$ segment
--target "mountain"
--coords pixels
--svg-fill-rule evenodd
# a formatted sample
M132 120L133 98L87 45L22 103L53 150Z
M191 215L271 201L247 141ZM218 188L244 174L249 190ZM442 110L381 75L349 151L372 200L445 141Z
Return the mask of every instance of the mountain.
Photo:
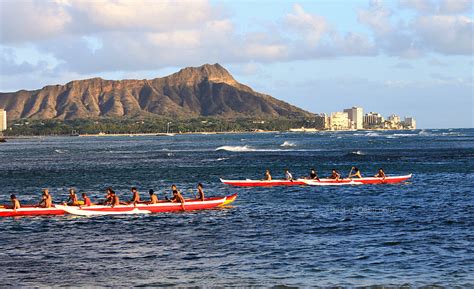
M147 80L122 80L118 81L95 78L84 80L71 81L65 85L56 85L46 86L41 89L30 91L22 90L12 93L0 93L0 107L7 109L9 119L29 118L34 119L67 119L113 117L140 117L157 115L161 116L190 118L202 116L210 116L230 118L239 117L307 117L313 114L267 95L256 92L249 87L237 82L227 70L218 64L211 65L207 64L199 67L188 67L166 77Z

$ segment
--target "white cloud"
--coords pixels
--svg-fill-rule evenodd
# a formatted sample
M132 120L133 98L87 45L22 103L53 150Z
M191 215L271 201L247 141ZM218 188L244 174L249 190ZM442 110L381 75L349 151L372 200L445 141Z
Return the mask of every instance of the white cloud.
M473 7L473 3L472 0L441 0L440 7L439 9L441 13L451 14L458 13L465 13L472 12Z
M318 44L323 36L325 34L329 32L329 26L325 18L318 15L315 15L305 12L302 6L296 3L293 7L293 11L286 16L285 21L288 26L289 27L305 34L306 39L310 45L314 46Z
M471 54L473 51L473 20L466 16L438 15L430 15L428 16L422 16L417 19L413 26L417 34L422 40L425 46L429 49L436 52L448 54Z
M69 14L66 6L59 2L55 1L0 1L0 28L1 42L6 43L31 42L53 37L60 35L73 20Z
M371 0L368 9L363 9L358 12L358 18L359 22L367 25L374 31L376 35L385 35L393 32L394 28L391 23L390 20L392 13L389 9L384 6L382 1Z

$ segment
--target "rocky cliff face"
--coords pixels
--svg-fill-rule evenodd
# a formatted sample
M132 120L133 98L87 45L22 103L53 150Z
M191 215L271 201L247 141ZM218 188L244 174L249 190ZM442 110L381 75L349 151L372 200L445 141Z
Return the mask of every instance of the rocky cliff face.
M312 115L296 107L267 95L255 92L249 87L239 83L230 75L228 71L218 64L211 65L207 64L199 67L185 68L176 73L166 77L147 80L127 80L115 81L96 78L69 82L65 85L59 85L47 86L39 90L29 91L23 90L12 93L0 93L0 107L6 109L10 119L30 118L39 119L67 119L113 117L140 117L157 115L171 117L184 117L213 116L230 118L237 117L304 117Z

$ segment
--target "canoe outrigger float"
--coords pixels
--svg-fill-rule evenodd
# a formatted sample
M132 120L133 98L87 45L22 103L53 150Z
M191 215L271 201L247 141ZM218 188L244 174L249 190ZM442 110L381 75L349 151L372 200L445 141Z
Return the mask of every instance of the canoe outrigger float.
M70 214L87 216L98 215L112 215L135 214L145 214L182 211L181 203L174 203L167 201L160 201L156 204L146 204L126 205L118 205L113 207L104 205L80 206L55 205L51 208L42 208L31 206L25 206L15 211L10 208L0 207L0 217L28 216L45 215L57 215ZM184 211L201 210L209 209L221 206L225 206L233 202L237 197L237 193L229 196L207 198L203 201L194 199L188 200L184 203Z
M319 186L342 185L351 185L374 184L390 184L402 182L407 180L411 178L412 174L401 176L388 176L384 178L371 177L357 178L348 178L336 180L337 179L322 178L318 180L306 179L297 179L292 181L284 180L273 180L269 181L261 180L230 180L220 179L222 183L234 186L249 187L274 186L289 186L302 185Z

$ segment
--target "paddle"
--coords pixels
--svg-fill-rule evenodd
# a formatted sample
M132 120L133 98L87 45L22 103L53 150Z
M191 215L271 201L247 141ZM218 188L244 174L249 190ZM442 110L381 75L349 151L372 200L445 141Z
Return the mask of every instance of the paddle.
M348 176L349 179L351 175L354 168L355 167L352 167Z

